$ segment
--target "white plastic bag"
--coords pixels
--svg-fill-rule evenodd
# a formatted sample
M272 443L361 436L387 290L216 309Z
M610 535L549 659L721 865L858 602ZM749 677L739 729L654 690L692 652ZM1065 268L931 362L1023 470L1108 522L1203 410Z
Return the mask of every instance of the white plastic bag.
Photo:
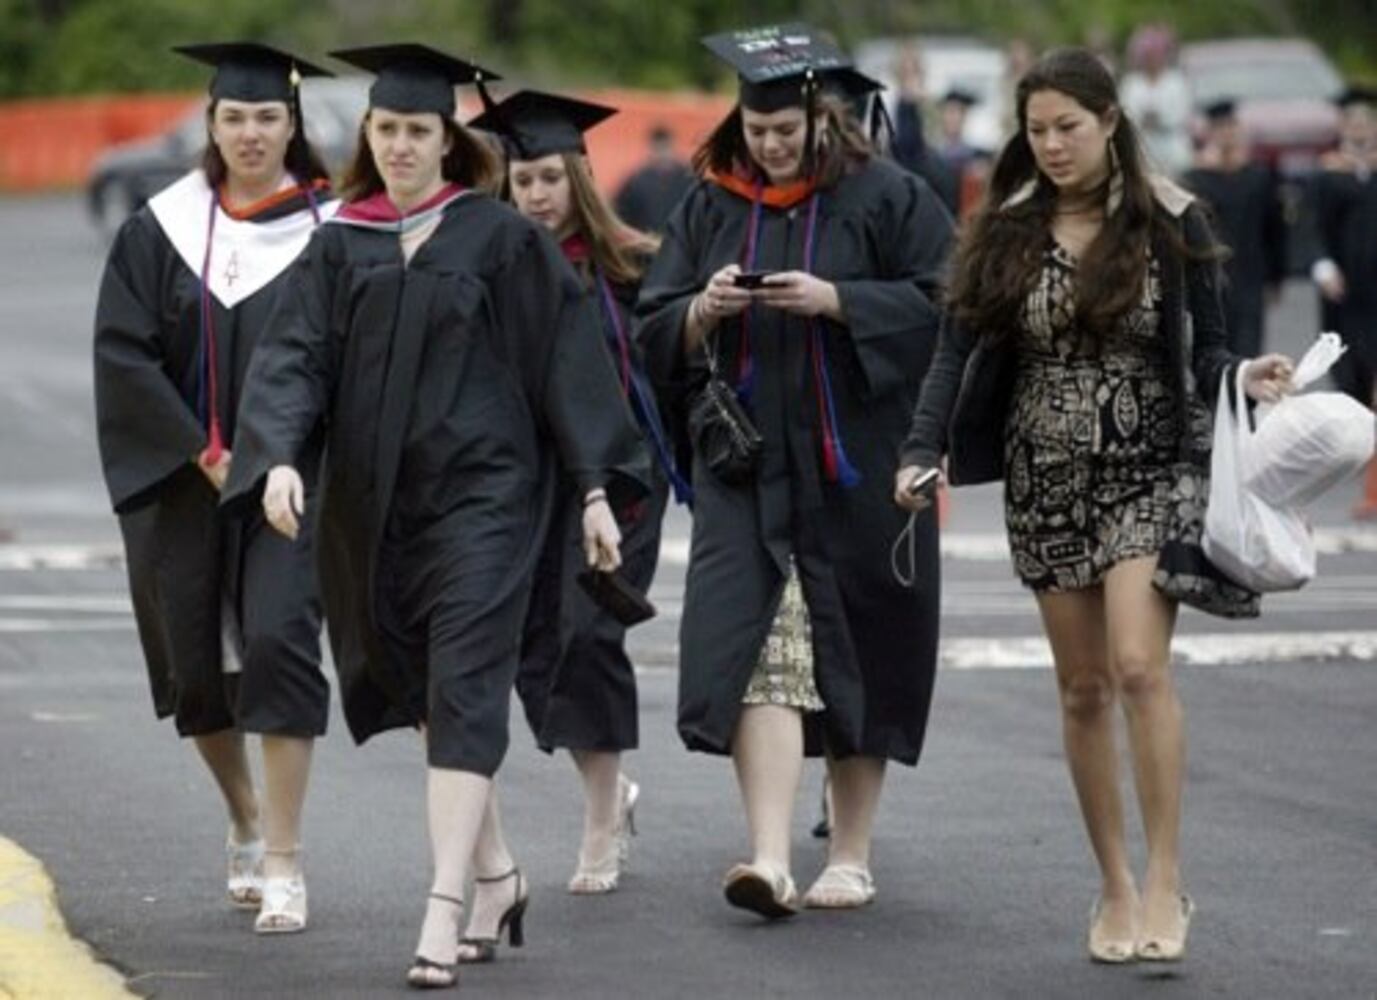
M1240 365L1232 388L1226 374L1222 376L1215 416L1210 488L1202 540L1203 550L1216 567L1240 585L1261 593L1298 589L1315 575L1317 554L1308 524L1298 508L1269 505L1246 486L1254 448L1254 437L1243 387L1245 366Z
M1286 397L1261 416L1250 447L1249 466L1245 474L1245 485L1260 498L1277 508L1309 504L1337 484L1359 473L1372 457L1377 443L1377 423L1371 410L1344 393L1316 392ZM1321 377L1346 349L1336 333L1324 333L1299 362L1292 383L1297 391Z

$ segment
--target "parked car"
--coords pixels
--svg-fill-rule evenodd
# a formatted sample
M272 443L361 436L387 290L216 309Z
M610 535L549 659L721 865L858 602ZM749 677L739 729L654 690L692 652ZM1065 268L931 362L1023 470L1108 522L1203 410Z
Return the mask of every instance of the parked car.
M1236 100L1238 117L1252 145L1254 158L1273 166L1281 176L1281 194L1288 226L1288 265L1291 273L1304 273L1318 252L1318 239L1305 190L1323 152L1334 147L1338 138L1338 113L1333 101L1343 88L1342 78L1320 49L1307 40L1294 38L1247 38L1186 44L1180 51L1180 64L1189 84L1197 112L1218 99Z
M1338 114L1332 102L1343 86L1341 76L1317 46L1303 39L1251 38L1186 44L1181 48L1180 63L1198 109L1223 98L1237 100L1239 118L1254 147L1254 154L1288 175L1305 174L1314 170L1320 154L1337 142Z
M963 90L978 98L966 117L964 139L970 146L994 152L1003 145L1007 97L1004 86L1007 58L1001 49L975 37L954 35L925 35L876 39L860 43L854 50L854 58L859 70L887 84L886 101L892 111L897 98L895 67L900 54L907 46L916 46L921 60L926 94L934 109L925 116L925 125L935 127L937 120L935 104L948 90Z
M160 135L116 145L100 156L91 169L87 185L88 208L93 221L101 230L112 230L153 195L199 163L206 139L205 106L201 104ZM340 173L355 150L358 126L367 107L368 79L360 76L304 80L301 94L308 135L333 175Z

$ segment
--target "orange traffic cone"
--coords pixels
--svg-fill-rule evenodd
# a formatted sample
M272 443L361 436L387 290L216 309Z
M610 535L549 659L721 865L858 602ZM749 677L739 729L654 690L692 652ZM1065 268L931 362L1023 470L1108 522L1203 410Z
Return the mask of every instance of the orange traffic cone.
M1363 496L1359 502L1352 510L1352 515L1355 519L1362 520L1377 519L1377 457L1369 461L1364 478L1364 485Z

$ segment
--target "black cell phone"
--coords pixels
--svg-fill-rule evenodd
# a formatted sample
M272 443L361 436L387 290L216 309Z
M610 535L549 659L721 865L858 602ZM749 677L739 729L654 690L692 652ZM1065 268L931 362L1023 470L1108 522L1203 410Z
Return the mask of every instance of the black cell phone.
M737 287L750 290L760 289L765 286L767 278L772 276L777 272L769 271L744 271L736 274L733 279L733 284Z
M914 496L925 495L931 497L935 492L940 470L934 466L921 473L912 480L906 488L909 495Z
M612 615L620 624L629 627L655 617L658 609L617 571L606 573L590 569L578 574L577 581L597 605Z

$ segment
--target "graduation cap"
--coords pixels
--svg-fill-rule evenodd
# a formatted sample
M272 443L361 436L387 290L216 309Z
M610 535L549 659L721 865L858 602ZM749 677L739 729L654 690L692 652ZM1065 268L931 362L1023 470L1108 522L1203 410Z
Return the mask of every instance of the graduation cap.
M883 101L878 99L879 93L887 88L885 84L849 66L825 73L823 84L824 88L838 94L848 102L866 125L871 142L878 145L882 139L889 141L893 139L894 127ZM877 98L873 104L869 103L872 97Z
M445 118L453 118L455 110L454 86L476 84L487 108L492 104L483 84L502 77L477 65L419 43L402 43L330 51L332 56L377 76L369 92L369 106L405 114L434 112Z
M824 87L834 91L851 101L861 102L886 89L886 85L851 66L847 66L829 72L824 75Z
M467 123L469 127L499 134L512 157L531 161L554 153L587 152L582 134L617 113L616 109L554 94L530 90L522 90L506 98Z
M1237 112L1238 102L1232 98L1221 98L1208 103L1201 109L1205 117L1210 123L1220 123L1234 117Z
M981 101L979 97L970 91L960 87L952 87L942 97L942 104L953 103L968 109Z
M227 99L256 103L274 101L293 102L296 87L302 77L327 77L333 74L293 55L263 44L248 42L227 42L173 46L173 51L199 62L214 67L216 71L210 82L209 93L213 100Z
M1365 105L1377 107L1377 88L1359 85L1349 85L1335 99L1334 103L1341 109L1357 105Z
M741 106L757 112L770 113L792 107L808 106L812 85L829 72L852 67L851 58L807 24L791 23L716 34L702 39L702 43L715 55L736 70L739 80Z

